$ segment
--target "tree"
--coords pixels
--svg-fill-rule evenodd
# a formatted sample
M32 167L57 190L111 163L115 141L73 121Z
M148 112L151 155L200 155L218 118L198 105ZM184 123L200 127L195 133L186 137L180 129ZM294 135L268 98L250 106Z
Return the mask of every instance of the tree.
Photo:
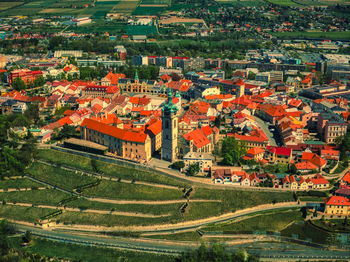
M170 74L170 76L172 80L173 81L177 81L181 80L181 77L176 73L174 72Z
M256 74L254 72L250 71L249 70L248 79L251 80L255 80Z
M58 133L56 137L55 138L55 139L60 140L71 137L76 135L76 127L67 125L66 123Z
M23 236L22 239L23 242L28 243L32 240L32 236L31 232L27 230Z
M223 162L228 165L239 165L241 157L246 154L246 148L238 143L235 139L234 137L225 137L222 141L222 146L221 153L224 159Z
M34 83L34 87L44 86L43 85L45 84L45 80L43 76L37 76L39 77L35 78L33 85Z
M17 77L18 78L15 78L12 82L12 88L18 91L24 90L26 87L26 86L25 82L21 79Z
M40 118L39 115L39 104L37 103L30 103L26 111L24 112L24 116L30 121L34 121L34 123L37 123Z
M294 163L290 165L289 168L289 173L292 174L296 174L298 170L297 169Z
M180 170L185 167L185 165L184 161L177 161L170 165L171 168L175 169Z
M249 255L245 250L239 250L236 252L231 252L227 251L225 247L221 244L214 244L209 248L202 243L200 247L196 250L185 252L178 258L174 261L181 262L200 262L204 261L209 262L242 262L246 261L251 262L255 262L259 261L258 257L253 255Z
M200 170L199 163L193 163L195 164L190 164L187 171L187 175L189 176L193 176L197 174Z

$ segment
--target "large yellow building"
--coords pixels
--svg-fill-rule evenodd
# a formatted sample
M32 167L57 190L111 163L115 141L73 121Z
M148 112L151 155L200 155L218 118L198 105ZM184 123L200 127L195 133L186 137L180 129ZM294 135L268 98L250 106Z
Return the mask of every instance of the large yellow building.
M326 204L325 213L329 215L344 215L346 216L350 214L350 201L348 198L341 196L332 196L326 200Z

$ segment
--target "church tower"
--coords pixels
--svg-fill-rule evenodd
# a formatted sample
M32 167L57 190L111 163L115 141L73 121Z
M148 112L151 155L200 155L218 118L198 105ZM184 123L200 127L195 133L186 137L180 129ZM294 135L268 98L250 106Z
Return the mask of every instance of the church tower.
M168 89L168 99L163 108L162 109L162 153L161 155L163 160L167 160L168 161L173 162L177 159L178 143L178 114L177 116L178 108L173 104L172 100L173 98L171 89Z

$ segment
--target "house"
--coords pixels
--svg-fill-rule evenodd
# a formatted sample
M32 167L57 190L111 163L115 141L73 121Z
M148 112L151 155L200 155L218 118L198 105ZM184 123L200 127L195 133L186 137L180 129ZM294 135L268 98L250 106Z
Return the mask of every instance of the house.
M249 160L262 161L265 151L264 149L258 147L254 147L247 150L245 157L244 155L243 158L245 160Z
M276 163L287 164L291 163L292 159L292 150L291 148L277 147L271 146L267 146L265 153L265 159L271 163Z
M295 166L297 170L303 173L305 173L309 172L313 170L317 170L318 168L318 166L317 166L312 163L308 161L302 161L304 162L295 163Z
M213 174L213 178L212 178L214 183L219 183L223 184L225 183L229 183L231 182L231 178L232 174L230 169L226 169L220 168L221 169L216 169Z
M183 158L184 163L185 165L185 169L189 168L189 165L199 163L200 173L209 172L212 166L213 162L213 158L210 154L195 152L188 152Z
M330 184L328 180L324 178L321 174L317 174L312 178L310 179L313 185L312 188L315 189L323 189L328 188Z
M350 172L347 172L340 181L341 185L346 185L350 186Z
M326 199L325 204L325 214L330 215L342 215L346 216L350 214L350 201L348 198L341 196L330 196L332 197Z
M101 85L104 86L117 86L118 84L118 80L121 78L125 78L125 75L123 74L117 74L110 71L105 77L101 79Z
M350 199L350 187L345 185L340 185L338 189L337 189L335 193L336 195L345 197L349 199Z
M322 170L326 165L327 163L328 162L316 154L315 153L307 152L303 152L302 156L300 161L303 162L308 162L312 164L317 167L318 171L322 171Z
M145 133L148 134L151 139L151 143L152 151L151 149L152 154L161 149L162 143L162 121L159 119L152 119L151 118L150 123L147 124L145 129Z
M320 155L321 158L329 160L339 160L340 152L338 150L326 149L322 149Z
M211 153L212 149L210 140L209 139L206 135L201 129L197 128L197 129L183 135L181 138L180 153L186 154L189 152Z
M95 97L107 98L111 99L119 95L120 93L120 88L117 86L104 86L92 84L91 84L89 85L88 85L82 89L82 97L88 97L97 98Z

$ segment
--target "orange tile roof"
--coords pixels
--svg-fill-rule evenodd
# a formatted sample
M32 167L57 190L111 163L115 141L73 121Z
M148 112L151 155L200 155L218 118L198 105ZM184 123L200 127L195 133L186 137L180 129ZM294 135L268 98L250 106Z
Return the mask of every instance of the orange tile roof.
M247 149L247 154L255 155L265 152L265 150L259 147L255 147L253 148L252 148L248 150Z
M317 169L318 167L309 161L302 161L304 162L296 163L295 165L298 171L299 170L310 170Z
M140 143L145 143L147 136L145 133L141 132L136 132L128 131L112 126L96 121L91 119L85 118L81 125L83 127L85 127L92 130L117 138L121 140Z
M350 183L350 172L347 172L343 177L342 179L343 181L348 183L349 185Z
M210 142L210 141L201 130L197 128L197 129L194 130L188 133L183 135L183 137L187 140L192 140L194 145L197 147L195 148L201 148L204 146L208 145Z
M301 159L305 161L309 161L315 165L319 167L323 167L327 162L327 161L321 158L321 157L314 153L307 152L303 152L302 157Z
M162 121L159 119L157 119L147 127L146 126L146 130L149 130L153 135L154 136L155 136L162 132Z
M350 200L348 198L341 196L332 196L327 199L326 200L326 205L330 205L345 206L350 206Z

